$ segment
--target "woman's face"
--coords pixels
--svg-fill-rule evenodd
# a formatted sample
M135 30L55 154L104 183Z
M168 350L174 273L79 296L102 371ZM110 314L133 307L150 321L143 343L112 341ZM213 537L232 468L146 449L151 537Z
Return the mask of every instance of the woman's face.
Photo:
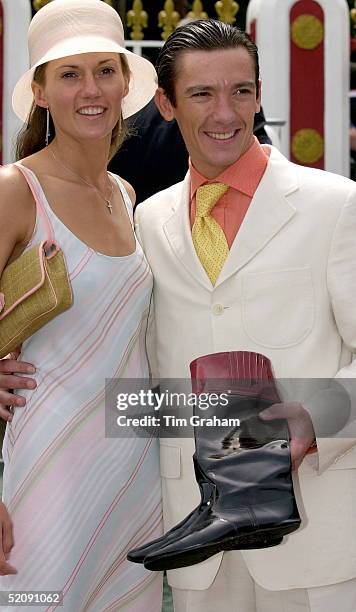
M61 134L66 134L79 141L84 140L93 140L110 139L111 132L121 116L121 103L128 90L128 79L124 74L119 54L95 52L75 55L51 61L47 65L45 71L45 79L43 85L33 82L33 88L36 104L43 107L49 107L55 127L57 138Z

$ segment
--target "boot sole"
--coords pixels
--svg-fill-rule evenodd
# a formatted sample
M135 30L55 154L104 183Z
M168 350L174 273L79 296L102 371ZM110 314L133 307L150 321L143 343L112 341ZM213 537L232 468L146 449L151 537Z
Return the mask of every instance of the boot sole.
M158 571L176 569L196 564L204 561L216 554L227 551L234 550L246 550L266 548L272 547L278 545L282 542L283 536L295 531L299 526L299 522L298 525L290 525L273 530L274 529L259 530L257 538L255 534L240 536L234 536L230 538L226 538L222 541L204 545L180 553L176 555L161 556L157 559L145 559L144 564L145 568L152 571Z
M245 550L254 549L267 548L275 546L280 544L283 540L283 536L277 537L255 538L248 542L245 542L243 548ZM146 555L141 554L140 556L133 556L128 553L127 558L130 562L141 564L143 564L146 556L150 555L149 551ZM231 550L236 549L234 544L230 549L224 548L224 550ZM170 542L167 543L170 544Z

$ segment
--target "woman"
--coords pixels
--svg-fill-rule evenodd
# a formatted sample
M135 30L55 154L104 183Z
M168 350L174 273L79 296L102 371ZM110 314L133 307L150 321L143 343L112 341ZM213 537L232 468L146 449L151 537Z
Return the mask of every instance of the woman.
M29 124L18 142L19 163L2 168L0 175L0 212L2 223L0 242L0 271L29 247L53 235L65 254L74 297L73 306L42 328L23 344L20 361L36 363L32 386L25 394L26 406L18 410L23 401L13 397L14 414L5 434L3 452L4 464L3 498L13 520L15 546L1 568L0 591L62 591L64 610L69 612L85 610L157 611L161 609L161 578L126 560L126 552L145 537L154 537L160 533L160 490L156 442L151 439L104 437L104 378L143 378L148 376L145 341L152 280L148 265L134 236L132 226L132 187L106 170L108 161L123 137L121 102L125 117L134 113L152 97L155 87L154 70L148 62L123 49L123 27L117 13L101 0L54 0L38 12L29 26L29 45L32 68L18 81L13 98L14 111ZM11 548L11 528L4 523L5 553Z

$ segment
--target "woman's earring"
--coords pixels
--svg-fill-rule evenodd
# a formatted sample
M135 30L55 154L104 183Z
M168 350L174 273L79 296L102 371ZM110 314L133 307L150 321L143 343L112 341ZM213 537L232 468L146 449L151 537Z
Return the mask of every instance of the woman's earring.
M47 107L46 110L46 131L45 144L47 147L49 143L50 133L50 114L49 107Z

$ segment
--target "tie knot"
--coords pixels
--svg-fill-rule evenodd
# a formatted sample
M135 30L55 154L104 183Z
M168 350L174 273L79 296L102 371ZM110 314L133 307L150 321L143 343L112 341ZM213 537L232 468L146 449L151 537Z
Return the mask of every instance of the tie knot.
M210 183L202 186L197 189L196 198L196 215L199 217L204 217L210 214L211 211L217 202L228 189L228 185L221 183Z

